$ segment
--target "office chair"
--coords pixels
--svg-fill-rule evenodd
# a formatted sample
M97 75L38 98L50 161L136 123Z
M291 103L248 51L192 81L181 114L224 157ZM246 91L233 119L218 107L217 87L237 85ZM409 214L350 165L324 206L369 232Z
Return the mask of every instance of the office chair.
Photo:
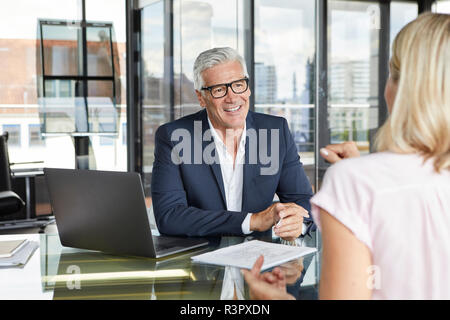
M3 133L5 134L0 135L0 216L2 216L17 213L21 211L25 205L24 201L14 192L12 191L11 182L10 164L9 163L7 142L8 138L8 132Z

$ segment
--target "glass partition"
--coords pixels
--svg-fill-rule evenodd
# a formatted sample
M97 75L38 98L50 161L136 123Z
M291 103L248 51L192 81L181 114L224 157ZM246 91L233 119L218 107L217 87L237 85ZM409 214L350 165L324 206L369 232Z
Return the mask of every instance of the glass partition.
M194 91L193 78L193 67L195 59L201 52L214 47L231 47L238 50L244 57L244 49L241 44L244 36L240 22L243 18L243 7L242 0L231 0L225 1L203 0L198 1L184 0L174 0L174 89L175 98L174 119L199 111L201 109Z
M355 141L361 153L368 153L370 149L370 131L378 128L378 80L380 13L380 8L378 2L354 1L328 1L328 26L329 30L328 41L328 104L330 143L340 143L346 141Z
M418 17L418 7L417 3L396 1L392 1L390 5L390 42L391 48L394 39L397 34L406 24ZM392 48L390 51L390 56L392 53Z
M255 87L253 95L255 102L255 111L285 117L287 120L303 164L311 183L314 185L314 151L315 93L314 83L315 71L315 1L286 1L257 0L255 4L255 58L254 68L255 72Z
M127 75L126 62L126 1L120 0L84 0L86 20L93 22L93 26L86 28L88 77L97 77L91 80L88 86L88 99L96 100L96 107L91 109L95 112L100 129L104 134L100 136L93 136L91 140L96 159L97 170L104 170L127 171L127 145L122 138L126 134L127 126L126 79ZM105 78L110 76L114 77L114 84ZM110 104L115 104L115 110L107 108ZM105 28L104 24L111 24L114 28ZM108 100L99 101L98 97L107 97ZM111 135L112 130L115 130L115 134ZM117 124L112 127L112 121Z
M140 71L142 76L140 81L141 91L142 122L143 142L143 174L144 188L147 194L150 187L152 166L154 159L154 146L155 132L160 125L170 121L170 106L167 83L170 75L165 72L165 64L168 58L165 52L165 38L167 35L164 27L165 25L164 1L157 1L141 10L141 69Z

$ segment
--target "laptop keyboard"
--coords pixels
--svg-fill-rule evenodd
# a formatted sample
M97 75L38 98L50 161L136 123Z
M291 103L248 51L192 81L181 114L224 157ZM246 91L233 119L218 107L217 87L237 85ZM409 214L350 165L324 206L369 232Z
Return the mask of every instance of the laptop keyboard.
M160 237L153 237L153 241L156 249L157 251L170 249L176 246L176 241L175 241L172 239L170 239L162 237L158 236Z

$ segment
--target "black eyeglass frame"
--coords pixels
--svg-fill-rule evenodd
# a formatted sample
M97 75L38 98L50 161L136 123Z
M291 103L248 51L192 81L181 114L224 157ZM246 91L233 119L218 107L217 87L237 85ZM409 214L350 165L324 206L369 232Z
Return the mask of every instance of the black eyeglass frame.
M248 77L244 77L244 78L233 81L229 83L217 84L212 86L206 87L202 87L201 90L208 90L213 98L215 99L219 99L224 97L226 96L228 92L228 88L232 88L230 89L236 94L241 94L247 91L249 87L249 79ZM241 92L237 92L233 89L232 85L237 82L241 81L244 80L246 84L246 89ZM215 97L212 93L212 89L219 86L225 86L226 88L225 92L222 96L218 97Z

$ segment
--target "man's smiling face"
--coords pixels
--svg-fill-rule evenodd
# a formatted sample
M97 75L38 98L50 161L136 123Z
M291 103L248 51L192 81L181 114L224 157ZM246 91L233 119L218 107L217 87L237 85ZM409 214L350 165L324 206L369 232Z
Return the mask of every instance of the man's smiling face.
M251 93L249 88L244 92L240 94L236 94L229 87L227 93L223 98L213 98L210 92L206 90L201 94L198 90L196 93L201 106L206 107L209 118L215 129L225 134L226 129L243 129L249 109L249 100ZM238 61L230 61L215 66L205 70L202 73L204 83L203 87L208 87L219 84L230 83L244 78L242 67Z

